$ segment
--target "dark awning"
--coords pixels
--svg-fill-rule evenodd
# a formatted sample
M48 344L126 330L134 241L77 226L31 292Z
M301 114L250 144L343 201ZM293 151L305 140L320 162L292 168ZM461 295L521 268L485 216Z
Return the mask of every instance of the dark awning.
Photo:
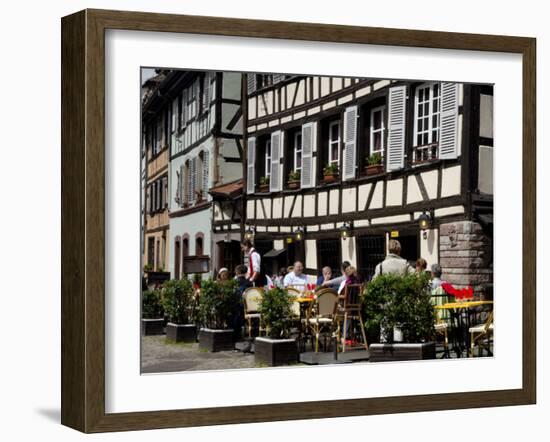
M273 258L277 257L286 251L286 249L279 249L281 250L272 249L263 256L265 258Z
M492 227L493 225L493 214L479 214L478 217L481 224L486 227Z

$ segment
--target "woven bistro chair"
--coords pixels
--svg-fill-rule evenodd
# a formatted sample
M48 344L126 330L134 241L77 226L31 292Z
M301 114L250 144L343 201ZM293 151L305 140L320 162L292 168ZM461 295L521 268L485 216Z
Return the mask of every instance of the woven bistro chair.
M243 293L243 297L244 317L247 323L248 334L249 338L252 336L253 321L257 321L258 325L259 335L265 330L259 308L264 293L263 288L255 287L249 287Z
M487 317L485 323L474 326L469 328L470 338L470 343L469 356L473 358L474 349L477 343L478 349L478 356L482 356L482 349L485 348L488 354L491 355L490 347L494 329L493 312L492 310Z
M443 358L450 358L449 345L449 338L448 336L450 324L450 316L448 310L440 309L435 309L436 319L434 326L436 337L436 343L439 336L442 338L443 344ZM441 286L433 290L432 289L431 299L433 306L443 305L450 302L449 296Z
M361 295L363 291L363 284L349 284L344 287L343 293L340 297L340 301L338 315L338 332L341 337L342 352L344 352L349 348L351 350L363 349L368 350L368 344L366 336L364 324L361 311L362 308ZM354 345L348 343L349 339L354 337L354 331L358 325L360 329L360 333L357 340Z
M312 334L315 338L315 351L317 354L319 347L319 336L323 331L325 334L325 343L324 347L326 348L326 335L327 331L332 334L337 323L338 301L338 294L333 290L329 288L322 290L317 293L315 302L312 303L309 308L307 321Z

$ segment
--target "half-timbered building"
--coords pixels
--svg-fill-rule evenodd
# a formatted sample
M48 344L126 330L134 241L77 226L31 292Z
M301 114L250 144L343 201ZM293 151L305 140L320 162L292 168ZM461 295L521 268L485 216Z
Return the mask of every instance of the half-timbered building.
M192 71L171 71L161 85L159 99L166 103L168 120L167 124L169 151L169 188L167 204L169 211L169 269L172 278L179 278L191 274L208 274L220 264L227 253L225 249L240 241L240 234L243 157L242 149L241 74ZM213 223L221 206L226 213L225 202L216 203L218 198L224 200L230 198L230 205L239 206L239 210L229 211L230 221L223 231L214 228ZM229 184L233 185L228 195L224 195L222 187ZM222 189L218 192L210 193L211 189ZM235 185L240 191L235 191Z
M142 187L145 181L142 197L143 235L143 265L154 271L165 271L167 267L169 248L168 239L169 229L168 206L168 171L169 149L169 107L162 97L160 89L166 78L167 72L159 70L156 75L146 81L142 86L142 126L143 146L141 155L142 169Z
M492 120L492 86L486 85L271 74L248 74L245 106L246 180L246 228L255 234L255 242L272 257L268 271L302 259L308 273L317 274L326 264L336 271L343 260L350 260L367 279L373 275L375 265L385 257L389 238L397 238L402 244L402 256L411 261L423 256L429 265L440 262L447 280L458 285L470 284L479 287L492 283L492 162L493 143Z

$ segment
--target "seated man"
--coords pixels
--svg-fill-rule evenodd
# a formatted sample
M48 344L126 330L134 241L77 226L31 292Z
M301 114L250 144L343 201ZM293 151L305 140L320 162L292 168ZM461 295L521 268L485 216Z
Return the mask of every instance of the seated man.
M293 286L303 291L306 287L308 280L307 275L303 274L303 265L300 261L296 261L293 267L293 271L287 274L284 278L283 283L284 287Z
M321 286L330 288L337 291L346 279L346 269L352 264L348 261L344 261L342 264L341 269L341 276L326 280L321 284L323 285Z
M238 288L240 295L242 295L246 289L252 286L252 284L246 276L248 272L248 268L246 266L241 264L242 265L238 265L235 269L235 280L236 280L238 284Z

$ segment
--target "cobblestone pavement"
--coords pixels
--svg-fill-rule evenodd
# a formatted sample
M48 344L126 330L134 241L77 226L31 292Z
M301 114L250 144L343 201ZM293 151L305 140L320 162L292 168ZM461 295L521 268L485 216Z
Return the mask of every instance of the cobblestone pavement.
M253 354L236 351L210 352L199 350L198 343L188 344L183 343L173 344L167 344L164 334L159 336L142 336L142 373L153 373L198 370L232 369L245 368L252 368L256 367Z

